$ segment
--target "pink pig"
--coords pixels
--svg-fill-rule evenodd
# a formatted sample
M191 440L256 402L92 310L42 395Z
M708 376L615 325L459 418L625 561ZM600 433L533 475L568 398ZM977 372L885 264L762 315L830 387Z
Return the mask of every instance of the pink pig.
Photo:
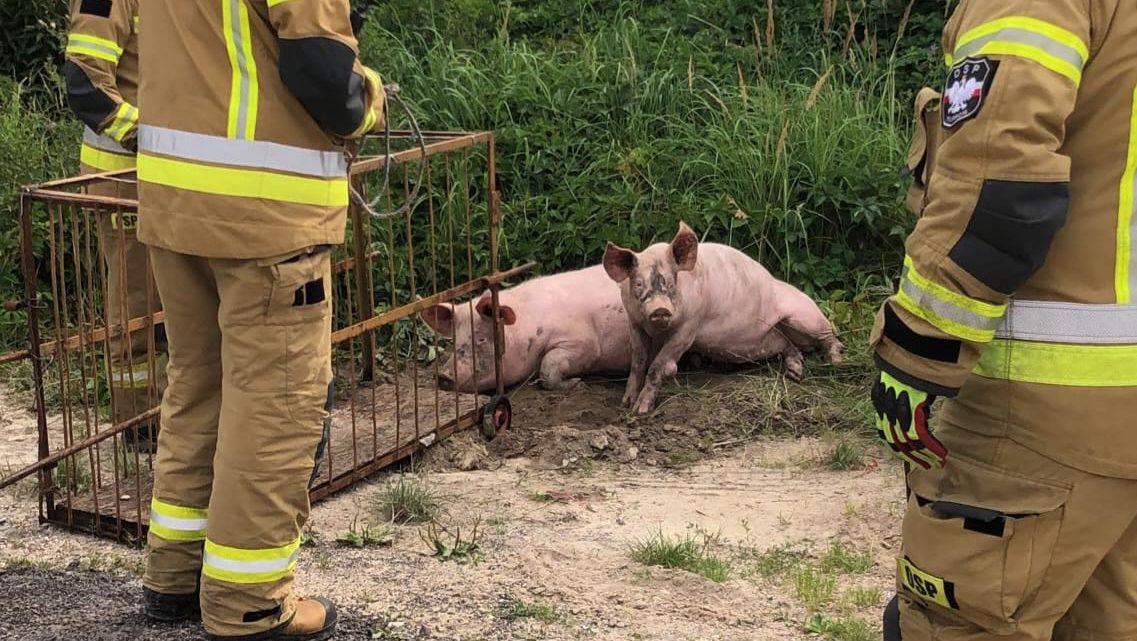
M765 267L739 250L722 244L702 243L688 225L681 223L672 243L657 243L639 253L608 243L603 264L610 278L620 284L622 299L632 326L632 363L623 404L641 415L653 410L661 381L677 373L677 360L689 350L721 363L750 363L780 355L789 377L799 381L803 372L802 349L823 348L830 363L841 362L844 348L818 305L801 291L773 277Z
M504 342L502 368L505 387L514 386L538 372L540 384L546 389L565 389L578 386L582 375L596 373L626 373L631 363L630 328L618 288L610 281L601 264L588 268L535 278L499 292L499 309L503 323ZM454 339L454 353L439 369L440 383L463 392L488 391L495 387L494 349L491 293L487 291L476 301L457 305L441 304L424 310L420 315L435 332Z

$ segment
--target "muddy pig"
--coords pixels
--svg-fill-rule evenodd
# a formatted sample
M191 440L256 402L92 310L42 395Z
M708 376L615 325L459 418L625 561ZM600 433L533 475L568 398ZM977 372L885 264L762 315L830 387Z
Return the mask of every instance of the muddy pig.
M607 277L602 265L535 278L499 292L499 306L504 336L502 371L505 387L514 386L536 373L544 389L565 389L580 385L580 376L595 373L626 373L631 363L630 328L618 288ZM494 348L491 293L486 290L478 300L457 305L443 304L426 309L420 315L436 333L454 339L454 353L439 369L440 385L464 392L485 391L495 388Z
M623 404L641 415L653 410L661 381L675 374L679 357L688 350L720 363L749 363L780 356L790 378L799 381L803 372L802 350L822 349L830 362L841 362L844 347L816 303L800 290L773 277L760 263L728 245L700 242L691 228L682 222L672 242L654 244L639 253L608 243L602 264L610 278L620 284L621 296L632 326L632 364Z

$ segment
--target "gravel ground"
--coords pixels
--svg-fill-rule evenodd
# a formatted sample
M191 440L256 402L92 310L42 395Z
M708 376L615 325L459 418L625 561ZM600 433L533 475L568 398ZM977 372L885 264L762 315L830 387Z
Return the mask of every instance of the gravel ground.
M0 594L4 594L4 608L0 618L0 638L25 641L168 641L199 640L204 638L200 624L169 625L152 623L141 613L141 587L139 581L104 572L69 570L49 570L34 568L0 569ZM336 640L370 639L374 623L341 609Z

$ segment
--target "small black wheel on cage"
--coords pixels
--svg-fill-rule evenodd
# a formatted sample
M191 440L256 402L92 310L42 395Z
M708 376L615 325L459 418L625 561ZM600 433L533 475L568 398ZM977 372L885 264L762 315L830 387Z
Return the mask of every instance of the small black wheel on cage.
M502 432L510 429L512 421L512 407L508 397L495 395L483 406L480 419L480 427L482 435L488 440L492 440Z

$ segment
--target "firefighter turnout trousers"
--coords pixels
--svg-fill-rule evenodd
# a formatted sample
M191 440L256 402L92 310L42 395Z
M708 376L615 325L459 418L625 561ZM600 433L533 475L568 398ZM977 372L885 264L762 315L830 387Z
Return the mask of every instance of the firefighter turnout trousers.
M299 551L301 530L309 515L308 489L324 427L331 374L330 250L319 248L265 260L203 258L151 247L152 268L167 311L170 345L169 386L162 402L162 418L149 529L150 554L144 585L163 594L192 594L199 588L205 630L217 636L241 636L260 633L287 623L294 613L293 571Z
M1097 475L1066 466L1008 439L971 431L950 416L939 424L937 434L950 453L950 464L939 470L914 469L908 476L910 490L902 527L903 541L898 561L897 586L901 608L901 638L905 641L973 641L995 638L1010 641L1121 641L1137 638L1137 497L1137 480Z

